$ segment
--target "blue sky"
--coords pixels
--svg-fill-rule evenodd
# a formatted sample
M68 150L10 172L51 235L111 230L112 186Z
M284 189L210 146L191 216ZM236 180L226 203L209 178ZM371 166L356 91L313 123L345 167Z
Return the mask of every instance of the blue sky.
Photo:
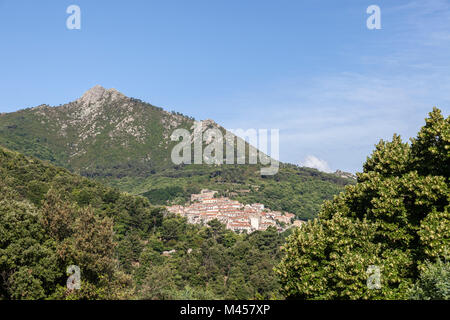
M100 84L170 110L175 110L199 119L213 119L228 129L267 128L280 128L280 159L287 162L317 166L324 170L360 171L363 163L379 139L390 139L395 131L407 139L415 135L433 106L439 106L447 116L450 104L450 0L399 0L393 1L337 0L249 0L129 1L73 0L38 1L0 0L0 37L2 45L0 52L0 112L9 112L42 104L59 105L76 99L92 86ZM67 30L66 25L66 7L76 3L81 9L81 30ZM381 30L369 30L366 26L366 8L373 3L381 8Z

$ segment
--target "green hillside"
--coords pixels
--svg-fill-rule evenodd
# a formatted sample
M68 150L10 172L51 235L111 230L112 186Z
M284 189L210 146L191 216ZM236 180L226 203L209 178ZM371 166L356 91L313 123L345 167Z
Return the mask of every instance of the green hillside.
M181 127L189 129L193 124L193 119L165 111L136 99L128 98L113 89L107 90L98 86L88 91L79 100L57 107L52 107L45 105L0 115L0 144L8 148L67 168L84 176L97 177L147 176L156 170L166 167L170 164L170 151L175 142L170 141L169 136L174 129Z
M354 183L353 179L348 179L310 169L290 165L282 164L279 173L274 176L260 176L260 165L174 165L170 157L172 148L179 142L171 141L170 136L175 129L182 128L192 131L194 119L150 105L139 100L127 97L113 89L107 90L97 85L88 91L79 100L56 107L52 107L45 105L0 115L0 144L12 150L50 162L83 176L95 178L106 184L127 192L148 197L151 202L157 204L181 203L188 199L190 194L205 188L217 190L222 194L246 203L259 202L274 210L280 210L292 212L302 219L310 219L316 216L323 201L328 200L341 191L346 184ZM225 133L226 130L211 120L202 122L203 131L213 126ZM249 147L246 143L247 152Z
M349 184L349 180L330 174L322 173L314 169L302 168L292 165L281 164L279 174L272 176L259 176L259 167L249 166L228 166L214 167L195 165L191 165L181 169L169 169L146 178L140 178L130 177L109 181L109 184L122 190L145 196L153 203L161 205L170 204L182 204L189 200L191 194L196 193L205 188L219 191L219 195L230 197L244 203L262 203L273 210L285 211L295 213L299 218L307 220L313 218L319 210L323 201L330 200L343 189L345 185Z
M267 298L279 296L279 284L272 269L280 259L279 247L284 241L284 235L271 228L263 232L255 232L250 235L234 233L216 221L209 222L209 227L187 224L183 218L168 215L161 208L152 206L146 198L122 193L92 180L73 174L66 170L0 147L0 299L205 299L240 299ZM81 269L81 290L69 290L66 286L67 277L66 268L73 264Z

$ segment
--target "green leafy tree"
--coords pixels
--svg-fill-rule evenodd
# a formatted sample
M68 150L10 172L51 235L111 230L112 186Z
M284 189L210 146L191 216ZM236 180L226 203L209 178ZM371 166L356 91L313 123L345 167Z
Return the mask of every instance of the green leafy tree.
M170 264L165 264L163 265L154 265L150 267L147 271L147 275L143 282L141 287L139 291L139 295L141 299L152 300L167 300L172 298L174 293L178 290L174 279L176 274L175 270L173 268Z
M427 261L421 274L420 277L409 293L409 298L415 300L450 300L450 263L439 259L434 263Z
M346 187L345 191L324 204L317 220L294 232L288 239L285 249L285 255L276 270L282 284L282 291L287 297L310 299L367 299L371 298L402 299L408 297L408 290L416 280L425 260L441 257L450 244L450 222L448 212L450 193L448 181L450 164L449 158L450 144L449 135L450 121L442 116L436 107L431 113L416 139L412 139L411 144L403 143L398 135L394 135L392 142L381 141L364 165L362 173L358 174L358 184ZM377 265L381 271L381 290L369 289L366 285L367 276L366 271L370 265Z
M38 213L35 207L31 204L25 201L20 202L13 200L1 200L0 205L0 296L7 299L40 299L44 298L52 293L54 288L54 282L63 276L56 253L55 242L50 239L46 234L44 229L39 223Z

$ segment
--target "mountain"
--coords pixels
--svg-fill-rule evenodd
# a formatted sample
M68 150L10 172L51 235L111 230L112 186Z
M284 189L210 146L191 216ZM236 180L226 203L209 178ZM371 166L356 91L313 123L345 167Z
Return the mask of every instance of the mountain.
M171 143L169 136L175 128L183 127L188 128L193 125L193 119L165 111L136 99L126 97L114 89L106 89L100 86L94 86L76 101L57 107L43 105L0 116L0 144L28 155L37 157L67 168L86 176L145 176L158 169L166 167L170 162L170 151Z
M137 99L127 97L116 90L95 86L75 101L55 107L44 105L0 115L0 144L8 148L68 169L83 176L95 178L122 191L144 195L154 204L184 203L192 193L196 193L205 188L217 190L222 194L245 203L259 202L274 210L288 211L296 214L299 218L308 219L314 217L323 201L330 199L348 184L352 184L355 180L287 164L280 164L280 171L274 176L261 176L260 171L261 165L175 165L171 160L171 151L178 141L171 141L171 135L175 129L185 129L192 133L196 125L200 125L202 132L209 128L218 128L224 135L227 131L212 120L197 122L192 118L175 112L168 112L163 109ZM245 149L249 150L249 145L245 143Z

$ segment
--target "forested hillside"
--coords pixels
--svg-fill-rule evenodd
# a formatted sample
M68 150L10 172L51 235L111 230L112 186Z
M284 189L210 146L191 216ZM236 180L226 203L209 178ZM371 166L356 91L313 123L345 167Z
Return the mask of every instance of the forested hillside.
M279 297L279 284L272 270L280 258L279 246L284 242L284 236L271 229L266 231L240 235L225 229L223 225L213 220L208 227L187 224L183 218L167 215L162 208L153 206L146 198L122 193L91 180L73 174L66 170L0 147L0 299L184 299L242 299ZM81 271L81 290L67 290L66 283L69 276L65 271L69 265L78 265Z
M0 115L0 145L23 154L45 160L83 176L93 178L126 192L147 197L152 203L164 205L184 202L190 195L204 188L210 188L244 203L259 202L274 210L287 211L296 214L298 218L308 220L316 216L323 201L330 200L343 189L345 185L355 183L352 179L343 178L336 175L323 173L314 169L302 168L293 165L281 164L279 173L274 176L260 176L260 165L174 165L171 160L171 150L177 142L171 140L170 136L175 129L183 128L192 132L194 125L194 119L175 112L169 112L139 100L127 97L116 90L96 86L88 91L78 100L56 107L45 105ZM225 134L226 130L211 120L201 122L201 129L216 128ZM250 145L246 144L247 152Z
M262 203L270 209L290 212L296 214L298 218L306 220L314 218L318 212L323 201L330 200L343 189L345 185L354 183L353 181L307 168L302 168L293 165L281 164L278 174L271 176L259 176L259 166L233 166L225 165L218 167L195 165L191 165L180 168L169 169L142 179L129 177L109 182L120 190L129 190L135 194L140 194L146 197L153 203L162 205L173 204L183 204L190 199L190 195L206 188L219 191L219 195L229 197L244 203Z

